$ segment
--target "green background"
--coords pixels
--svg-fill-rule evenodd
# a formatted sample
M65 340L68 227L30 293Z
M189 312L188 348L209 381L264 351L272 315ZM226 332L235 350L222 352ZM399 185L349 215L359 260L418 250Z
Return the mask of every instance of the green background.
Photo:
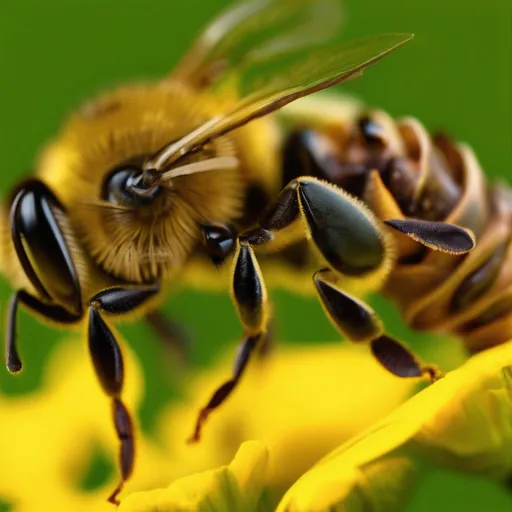
M62 118L85 99L98 92L125 81L163 76L173 66L207 21L227 3L223 0L189 0L185 2L125 0L66 1L62 0L2 0L0 7L0 109L2 126L0 140L0 186L3 193L31 168L38 151L57 129ZM367 72L363 78L343 86L343 90L358 95L370 105L385 109L395 116L414 115L430 129L444 129L473 146L489 178L511 179L512 170L511 127L512 65L510 0L488 0L484 2L453 0L395 0L366 2L346 0L347 21L342 35L347 38L393 31L416 33L415 41ZM169 302L167 310L189 327L193 341L192 357L194 365L206 365L212 361L216 352L240 334L240 328L228 297L186 291ZM438 471L429 473L414 496L408 511L452 511L511 510L512 500L501 489L489 483ZM328 342L337 338L315 300L301 299L282 291L271 293L276 304L278 337L299 343L309 341ZM180 393L162 364L162 350L144 325L132 325L122 329L148 370L148 387L145 404L140 412L144 427L150 430L158 407L169 397ZM28 315L23 314L22 349L28 370L17 378L10 378L5 370L0 371L0 386L3 393L26 393L37 388L45 355L62 335L40 325ZM424 356L435 346L428 336L411 334L401 323L395 310L379 297L372 302L382 314L390 331L405 338ZM94 486L111 467L98 461L87 478L87 486ZM10 292L6 282L0 284L0 300L4 306Z

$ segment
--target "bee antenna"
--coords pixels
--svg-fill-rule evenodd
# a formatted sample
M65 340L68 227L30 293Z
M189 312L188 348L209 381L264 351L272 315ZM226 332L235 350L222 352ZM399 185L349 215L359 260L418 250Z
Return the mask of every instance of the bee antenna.
M186 154L190 153L196 145L197 141L201 140L202 145L206 141L202 139L203 135L220 121L220 116L216 116L201 125L180 139L170 143L165 146L154 155L151 158L146 164L149 169L159 172Z
M223 156L195 162L177 167L160 174L159 171L153 171L157 174L156 179L161 183L171 180L177 177L218 170L232 170L238 168L239 161L237 157L231 156ZM143 171L147 173L151 171Z

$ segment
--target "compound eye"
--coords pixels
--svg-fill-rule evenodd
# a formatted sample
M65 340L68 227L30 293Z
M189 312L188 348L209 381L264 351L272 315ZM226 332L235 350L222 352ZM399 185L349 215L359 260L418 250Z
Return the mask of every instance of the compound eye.
M142 170L134 166L125 166L114 170L105 181L103 193L103 198L111 203L130 207L137 206L142 206L151 204L154 199L161 191L161 187L157 185L155 186L145 187L142 178Z

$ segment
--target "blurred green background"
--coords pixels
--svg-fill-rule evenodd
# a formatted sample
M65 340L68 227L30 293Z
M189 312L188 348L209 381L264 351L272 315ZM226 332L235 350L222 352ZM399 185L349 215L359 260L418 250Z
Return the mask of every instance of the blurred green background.
M0 107L2 126L0 141L0 189L3 193L32 168L36 154L57 129L63 117L91 95L125 81L160 77L171 69L207 21L228 2L224 0L151 1L132 0L3 0L0 7ZM367 72L364 77L341 87L372 105L385 109L395 116L414 115L432 129L442 128L473 146L489 179L512 179L512 82L512 20L510 0L465 1L457 0L375 0L368 2L347 0L344 39L390 31L415 32L415 41ZM228 297L185 291L168 303L167 311L190 328L194 366L204 366L211 362L218 351L233 343L241 331ZM483 510L510 511L512 499L495 485L439 471L430 473L414 496L408 512L430 511L433 505L438 512L460 510L475 512ZM149 431L160 405L180 392L162 361L162 349L143 324L121 328L148 370L146 399L140 413L144 427ZM338 338L314 299L297 298L281 290L272 291L278 322L278 338L300 343L309 341L330 342ZM15 379L0 370L0 392L12 394L29 393L39 385L44 358L63 335L38 324L33 318L24 313L20 346L28 369ZM424 358L435 352L435 343L426 336L411 333L404 327L393 308L379 297L372 300L391 332L411 343ZM4 307L10 293L8 283L0 282L0 299Z

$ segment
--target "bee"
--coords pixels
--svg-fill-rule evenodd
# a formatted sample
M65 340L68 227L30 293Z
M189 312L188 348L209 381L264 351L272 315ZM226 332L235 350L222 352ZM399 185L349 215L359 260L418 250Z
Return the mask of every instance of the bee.
M165 291L198 261L214 267L231 261L231 296L244 330L231 378L219 386L198 416L191 441L198 441L206 418L234 391L253 355L267 342L272 312L260 262L282 261L313 278L314 287L328 317L344 336L355 343L368 343L375 358L395 376L438 378L442 373L433 365L424 364L399 341L386 334L378 315L350 290L360 282L393 298L412 327L462 333L475 350L499 341L509 309L496 289L508 241L507 192L500 189L488 195L477 162L469 149L455 145L445 137L432 138L417 121L409 119L395 122L384 113L342 108L319 100L313 108L305 99L284 109L281 118L271 114L299 99L361 75L364 70L412 39L410 34L387 34L344 43L329 43L339 20L339 4L333 0L255 0L231 7L210 24L175 69L161 81L122 86L91 101L71 116L58 136L44 149L34 175L15 186L0 215L1 268L15 289L8 313L5 363L12 374L23 369L17 346L16 318L19 305L45 321L70 328L87 322L89 351L98 380L112 403L115 428L120 445L120 482L109 498L114 505L134 466L134 432L131 417L122 399L124 375L122 354L112 324L144 317L157 310ZM478 251L472 251L477 236L482 238Z

